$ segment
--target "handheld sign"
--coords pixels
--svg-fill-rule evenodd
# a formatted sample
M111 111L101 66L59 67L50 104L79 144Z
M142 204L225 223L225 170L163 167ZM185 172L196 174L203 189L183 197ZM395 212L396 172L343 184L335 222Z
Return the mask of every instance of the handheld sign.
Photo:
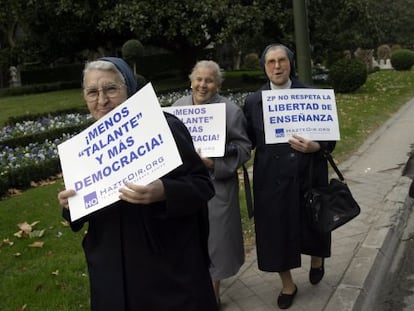
M202 157L222 157L225 151L226 129L226 112L225 103L215 103L212 104L181 106L164 107L163 110L173 114L179 118L184 123L191 134L194 146Z
M331 89L317 89L303 88L301 89L290 89L270 90L262 91L263 115L266 144L285 143L294 134L316 141L335 140L340 140L339 125L334 91Z
M120 105L80 133L59 145L58 150L66 189L76 189L76 195L68 199L72 222L119 200L119 189L127 181L142 185L146 185L168 173L182 163L176 144L151 84L147 85Z

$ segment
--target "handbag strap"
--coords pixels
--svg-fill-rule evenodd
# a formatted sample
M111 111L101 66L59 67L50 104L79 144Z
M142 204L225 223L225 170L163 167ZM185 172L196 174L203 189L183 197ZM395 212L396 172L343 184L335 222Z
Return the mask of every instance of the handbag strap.
M324 150L323 154L324 156L328 161L334 170L338 177L342 182L344 182L344 178L342 173L341 173L339 169L336 165L331 154L326 150Z
M332 156L327 150L323 150L323 155L325 158L329 163L334 170L338 177L343 183L345 179L343 175L340 171L336 164L335 164L334 160ZM311 155L311 159L309 165L309 184L310 188L312 188L313 174L313 167L314 157L315 156Z
M245 193L247 212L248 210L248 216L250 220L254 215L254 212L252 196L251 192L250 181L248 171L245 165L245 164L242 165L244 180Z

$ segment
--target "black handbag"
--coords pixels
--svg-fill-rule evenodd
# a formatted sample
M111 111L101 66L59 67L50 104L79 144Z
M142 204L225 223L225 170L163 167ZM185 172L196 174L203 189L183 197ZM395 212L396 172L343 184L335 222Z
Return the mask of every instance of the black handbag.
M309 177L310 190L305 193L305 207L312 227L317 231L323 233L328 233L345 224L360 214L360 207L353 197L351 192L342 175L329 152L324 152L324 156L335 171L339 179L335 178L332 178L327 186L317 187L312 187L313 169L313 155L310 162Z

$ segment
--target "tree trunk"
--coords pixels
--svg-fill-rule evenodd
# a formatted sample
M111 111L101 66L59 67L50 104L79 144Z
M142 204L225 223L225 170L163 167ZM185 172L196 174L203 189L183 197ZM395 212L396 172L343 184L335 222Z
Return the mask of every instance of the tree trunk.
M234 70L238 70L240 69L241 61L241 57L242 53L239 49L235 54L234 52L233 63L233 68Z
M9 25L8 24L7 31L7 36L9 45L11 49L15 47L16 47L15 36L15 34L17 26L17 22L14 22Z

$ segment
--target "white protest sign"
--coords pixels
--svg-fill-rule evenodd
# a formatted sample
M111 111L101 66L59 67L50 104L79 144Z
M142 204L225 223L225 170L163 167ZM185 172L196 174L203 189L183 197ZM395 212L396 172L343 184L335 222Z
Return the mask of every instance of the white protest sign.
M296 134L305 138L317 141L333 140L340 140L340 135L337 111L334 91L331 89L316 89L304 88L294 89L267 90L262 92L263 114L265 137L266 144L283 143L287 142L292 135Z
M212 104L197 105L185 106L164 107L163 110L173 114L179 118L187 127L191 135L195 149L199 152L202 157L222 157L225 151L226 129L226 114L225 103L216 103Z
M119 189L127 181L142 185L147 184L163 176L178 166L182 163L176 144L151 84L147 84L144 88L80 133L59 145L58 150L66 189L75 189L77 194L69 199L69 205L72 221L87 215L119 200Z

